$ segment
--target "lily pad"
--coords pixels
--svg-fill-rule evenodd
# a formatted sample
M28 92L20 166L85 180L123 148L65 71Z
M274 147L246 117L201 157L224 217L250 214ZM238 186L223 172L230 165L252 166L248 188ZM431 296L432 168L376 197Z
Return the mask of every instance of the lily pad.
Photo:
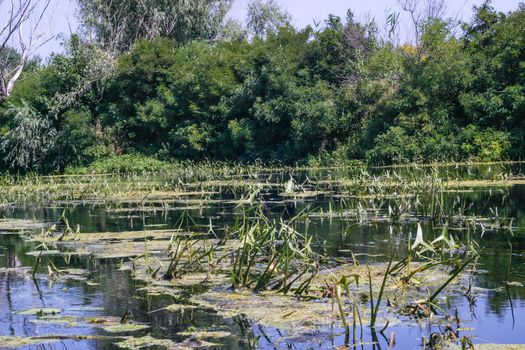
M304 329L316 329L321 326L329 325L333 319L333 315L331 303L326 300L320 300L319 302L303 301L298 300L292 297L274 294L270 294L266 295L262 293L257 295L247 292L242 292L230 293L214 291L210 291L199 295L193 296L190 300L196 304L216 311L221 315L225 317L233 317L244 313L250 320L256 320L261 324L266 326L277 327L286 330L303 328Z

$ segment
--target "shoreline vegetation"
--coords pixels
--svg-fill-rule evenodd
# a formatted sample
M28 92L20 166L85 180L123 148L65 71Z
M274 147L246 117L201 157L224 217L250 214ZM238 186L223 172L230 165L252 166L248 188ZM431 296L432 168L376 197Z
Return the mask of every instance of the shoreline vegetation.
M88 204L105 203L136 203L143 211L146 204L169 206L177 202L186 206L223 203L238 204L248 203L258 197L260 192L277 191L282 198L290 201L342 197L369 199L421 195L425 197L426 193L466 192L478 189L503 189L525 184L525 162L460 163L432 164L416 164L388 167L370 167L360 163L353 163L347 166L331 167L293 167L235 164L223 162L182 162L176 163L158 162L161 166L146 168L142 166L136 167L135 156L125 160L116 167L112 159L107 162L113 173L100 173L92 168L84 168L84 174L44 175L33 174L0 176L0 184L3 190L0 196L0 204L5 207L12 205L49 205L56 202L67 205L71 202Z
M0 171L14 174L32 172L41 174L74 173L95 169L98 173L126 171L132 164L137 172L163 168L168 163L189 161L322 167L364 163L371 165L464 161L483 162L523 159L525 148L525 77L523 71L525 27L525 7L523 3L508 13L497 12L488 0L473 8L472 18L462 24L449 18L443 0L401 1L399 11L391 10L386 24L358 21L350 9L345 18L331 15L315 26L295 28L289 15L272 0L250 0L246 24L226 20L231 0L199 0L199 11L193 12L181 2L132 7L128 1L116 0L119 5L106 6L104 1L78 0L81 32L90 36L74 33L64 41L64 53L55 53L46 61L25 59L22 72L8 96L0 97ZM399 40L400 13L415 15L409 24L417 35L406 42ZM0 59L8 59L7 67L15 67L20 56L15 47L4 47ZM171 24L172 33L159 32L156 20ZM189 22L176 20L184 12ZM194 19L196 27L186 27ZM151 22L141 20L154 16Z
M199 161L186 160L162 161L146 156L135 154L113 156L106 159L97 161L87 165L78 167L68 167L63 172L47 174L41 174L34 172L11 173L6 172L0 176L4 178L27 178L31 177L50 178L94 176L134 175L161 174L168 174L184 169L200 168L207 169L230 169L226 171L234 173L250 172L259 169L270 171L285 171L289 172L311 170L333 170L354 168L361 169L394 169L442 168L446 167L461 168L480 166L500 166L525 164L525 161L519 160L469 161L450 162L452 161L419 163L414 162L398 164L385 165L371 164L358 160L354 160L334 165L315 165L303 164L289 165L276 162L258 162L244 163L232 161L215 161L211 160Z

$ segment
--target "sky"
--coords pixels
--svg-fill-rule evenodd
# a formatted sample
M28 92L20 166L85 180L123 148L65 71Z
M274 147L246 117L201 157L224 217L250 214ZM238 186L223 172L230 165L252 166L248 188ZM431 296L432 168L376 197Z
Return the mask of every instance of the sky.
M293 23L300 28L313 23L313 19L317 21L326 19L329 14L335 14L344 17L348 9L352 10L358 19L363 19L368 15L370 15L380 22L385 19L385 10L401 11L400 10L397 0L295 0L276 0L279 4L291 14L294 20ZM482 4L484 0L446 0L449 13L455 17L458 13L467 19L472 16L472 6ZM517 8L520 0L493 0L492 5L499 11L507 12ZM235 0L232 11L235 18L245 18L248 0Z
M396 0L275 0L291 15L293 25L299 28L324 20L331 14L337 15L344 18L348 9L352 10L356 19L362 22L372 17L380 27L384 26L387 11L394 12L402 12ZM78 23L76 19L76 0L56 0L50 12L50 17L48 21L49 30L56 34L62 33L66 37L77 29ZM480 5L484 0L447 0L448 17L469 20L472 16L472 9L474 5ZM245 23L247 5L249 0L234 0L230 16ZM517 9L520 0L493 0L492 5L499 11L506 12ZM47 44L37 52L42 57L46 57L52 52L62 51L61 38ZM411 36L411 28L407 17L401 17L400 30L400 41L408 42ZM3 19L5 12L0 15L0 23Z

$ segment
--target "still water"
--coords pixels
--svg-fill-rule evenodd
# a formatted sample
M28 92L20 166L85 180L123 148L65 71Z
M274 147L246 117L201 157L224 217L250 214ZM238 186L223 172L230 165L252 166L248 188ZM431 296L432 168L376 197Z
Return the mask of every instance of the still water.
M21 346L20 349L116 349L114 334L81 322L70 322L75 317L120 317L128 313L133 321L150 325L149 329L132 333L136 336L148 335L181 343L185 338L178 334L190 328L217 328L228 330L232 335L216 341L222 349L249 349L248 338L257 339L258 347L264 349L329 349L344 345L344 339L340 325L334 323L334 328L295 337L288 335L286 331L261 325L241 317L228 318L219 316L214 311L199 308L188 312L156 311L200 291L190 288L177 296L152 296L141 290L143 283L132 279L129 271L121 271L119 259L98 259L88 256L47 256L58 269L81 269L77 278L70 276L50 284L45 263L40 264L34 280L28 271L33 269L37 257L26 254L35 250L37 244L25 241L17 234L0 234L0 336L42 336L54 334L64 335L62 340L45 344ZM513 231L470 232L483 250L473 284L476 291L474 304L461 293L444 293L446 312L457 315L462 322L460 334L470 336L474 343L503 344L525 344L525 184L507 188L477 188L471 191L446 193L445 201L452 202L458 195L471 208L472 213L480 217L489 217L495 214L513 218ZM407 246L408 233L415 233L416 221L394 224L386 222L359 223L339 217L327 218L313 217L306 229L317 237L319 247L332 256L348 257L351 251L362 263L384 263L389 255ZM183 212L177 209L140 212L124 212L116 210L111 204L77 204L73 205L5 206L0 209L0 217L37 220L49 223L57 221L64 211L71 227L79 226L82 232L101 232L175 228ZM372 337L368 329L364 329L364 344L358 345L360 349L387 349L390 335L396 333L396 349L420 349L423 340L443 331L443 325L432 324L424 319L417 320L407 319L391 326L383 333ZM270 216L292 216L305 207L325 211L337 209L338 202L324 195L297 201L284 201L275 190L263 195ZM220 202L189 210L195 222L195 231L204 230L210 223L219 228L234 221L234 205ZM63 310L61 316L72 317L62 323L39 322L35 315L21 315L20 312L31 308L58 308ZM473 168L468 170L473 178L485 178L495 173L498 169ZM430 238L439 235L439 229L423 223L425 235ZM444 176L455 178L462 169L451 168L442 170ZM105 338L74 339L68 336L86 335L109 336ZM296 180L308 174L294 174ZM506 272L511 285L505 285Z

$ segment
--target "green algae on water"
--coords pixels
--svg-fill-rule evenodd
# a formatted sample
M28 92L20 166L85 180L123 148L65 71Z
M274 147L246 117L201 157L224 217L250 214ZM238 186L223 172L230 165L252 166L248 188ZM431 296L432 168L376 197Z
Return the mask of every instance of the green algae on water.
M57 340L52 339L45 339L45 340L37 338L29 337L7 336L0 336L0 349L14 349L26 346L36 345L49 343Z
M113 324L106 325L104 324L100 325L103 330L107 332L114 333L125 333L138 331L148 329L150 328L150 326L143 324L138 324L128 323L124 324L120 323L111 323Z
M18 315L32 315L36 316L53 315L57 314L62 312L63 310L59 308L32 308L17 312Z
M122 349L135 350L146 349L152 347L156 347L161 348L167 350L174 350L193 349L215 347L219 345L205 341L196 339L188 339L181 343L176 343L171 340L167 339L160 339L152 337L148 335L143 337L131 337L119 342L115 343L116 346Z

